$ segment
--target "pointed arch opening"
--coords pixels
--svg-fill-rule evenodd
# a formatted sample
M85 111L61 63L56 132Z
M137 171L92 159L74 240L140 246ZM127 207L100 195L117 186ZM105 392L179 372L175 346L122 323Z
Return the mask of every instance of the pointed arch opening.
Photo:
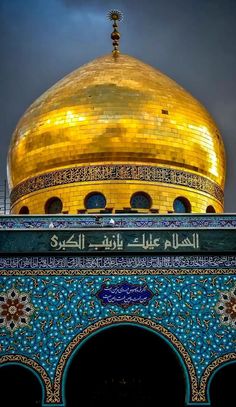
M42 407L42 401L44 397L44 393L42 388L42 384L39 379L40 378L36 376L35 372L26 366L16 363L7 363L0 366L1 399L1 405L4 406L31 407Z
M230 363L224 364L217 369L212 376L209 382L209 386L208 391L211 404L211 407L220 407L233 406L235 403L235 390L232 384L236 376L236 361L231 361Z
M186 394L186 379L184 370L176 353L163 338L152 331L139 326L127 324L120 324L108 327L90 336L73 355L68 364L64 378L66 407L72 407L78 404L94 407L98 405L108 406L115 405L130 406L156 405L157 401L166 405L175 405L175 407L184 407Z

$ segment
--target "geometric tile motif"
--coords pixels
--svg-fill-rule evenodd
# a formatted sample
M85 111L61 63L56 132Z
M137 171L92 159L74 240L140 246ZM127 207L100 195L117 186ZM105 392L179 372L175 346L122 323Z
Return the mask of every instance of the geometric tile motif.
M29 330L24 329L19 325L17 331L10 331L6 323L2 325L0 337L0 347L3 354L9 353L14 354L19 352L41 364L49 376L53 380L60 357L73 338L95 323L110 317L135 316L148 319L162 326L177 338L183 345L190 355L196 370L196 375L200 378L207 366L217 358L235 351L235 331L230 324L222 325L219 320L215 308L220 299L217 293L231 291L235 284L236 277L232 275L129 275L89 275L63 276L50 274L50 276L8 276L0 278L1 287L4 287L2 296L2 304L6 304L6 298L10 296L13 290L21 302L26 300L23 293L31 293L31 301L35 310L34 317L31 321ZM131 305L127 308L122 308L114 303L103 305L95 295L105 284L107 288L125 283L132 285L145 286L154 294L148 304L140 303ZM26 312L31 313L32 308Z
M4 327L12 333L18 328L23 327L27 327L29 323L30 317L34 313L34 308L30 302L29 294L21 292L12 287L6 292L0 293L0 328Z
M235 329L236 329L236 284L233 289L229 291L225 291L220 293L220 300L216 305L215 309L218 314L220 314L220 320L223 325L229 326Z

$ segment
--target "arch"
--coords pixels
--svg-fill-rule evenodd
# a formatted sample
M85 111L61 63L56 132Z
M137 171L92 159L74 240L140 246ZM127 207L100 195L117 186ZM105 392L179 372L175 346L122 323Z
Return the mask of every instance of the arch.
M216 211L213 205L209 205L208 207L207 205L206 212L207 213L216 213Z
M12 364L15 365L20 365L28 369L36 376L40 383L42 388L42 401L45 401L47 403L53 403L54 401L53 389L51 381L47 373L43 367L35 361L34 360L22 355L9 355L9 354L0 357L0 368L4 366Z
M233 352L220 357L214 360L205 370L201 378L200 383L198 397L195 401L199 401L200 402L211 399L210 398L210 385L213 378L216 373L222 368L231 363L236 363L236 353Z
M150 209L152 205L152 200L149 194L146 193L142 191L140 191L135 193L131 196L130 203L131 208L140 209Z
M28 206L22 206L19 211L19 214L29 214L30 213L29 210Z
M116 316L107 318L99 321L91 325L82 332L75 336L63 353L58 364L56 371L54 385L54 396L55 400L65 402L64 392L67 370L71 360L78 349L87 339L101 330L108 328L115 325L128 324L139 326L147 329L161 336L173 349L182 365L185 377L186 385L186 397L189 401L197 391L197 380L195 368L189 354L180 341L170 332L162 326L149 319L136 316L122 315L124 316Z
M84 202L84 207L87 209L102 209L106 207L106 199L104 195L100 192L94 191L95 192L91 192L85 197Z
M176 198L173 203L173 208L175 213L191 213L191 204L189 200L186 197L180 196Z
M63 204L61 199L57 197L52 197L48 199L45 204L45 213L48 214L54 214L61 213L63 208Z
M152 330L133 324L115 324L111 326L100 330L94 335L90 335L73 354L67 366L64 378L64 390L66 407L74 407L78 404L85 405L110 407L111 405L134 406L141 407L145 405L153 405L157 402L164 402L168 405L183 407L186 393L186 382L184 372L180 362L176 354L166 341Z

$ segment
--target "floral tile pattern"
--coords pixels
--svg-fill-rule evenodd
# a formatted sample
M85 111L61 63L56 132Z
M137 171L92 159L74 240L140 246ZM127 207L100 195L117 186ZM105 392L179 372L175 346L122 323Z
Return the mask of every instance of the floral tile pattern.
M14 287L5 292L0 293L0 328L4 327L12 333L19 327L24 327L28 326L30 318L34 311L34 308L30 302L29 295L25 293L21 292L17 290Z
M220 300L217 304L215 309L217 310L215 311L221 315L220 319L222 324L225 325L231 326L232 328L236 329L236 285L231 291L227 291L221 292L220 296Z

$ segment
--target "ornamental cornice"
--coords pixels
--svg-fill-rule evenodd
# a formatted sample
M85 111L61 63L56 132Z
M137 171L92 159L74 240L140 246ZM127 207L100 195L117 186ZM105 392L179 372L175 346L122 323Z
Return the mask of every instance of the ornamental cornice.
M46 188L75 183L88 182L94 182L124 180L170 184L189 188L209 194L223 204L224 194L220 186L206 177L196 174L184 171L168 168L152 166L119 164L121 165L97 165L69 168L53 171L30 178L16 186L12 191L10 195L11 205L24 196Z

